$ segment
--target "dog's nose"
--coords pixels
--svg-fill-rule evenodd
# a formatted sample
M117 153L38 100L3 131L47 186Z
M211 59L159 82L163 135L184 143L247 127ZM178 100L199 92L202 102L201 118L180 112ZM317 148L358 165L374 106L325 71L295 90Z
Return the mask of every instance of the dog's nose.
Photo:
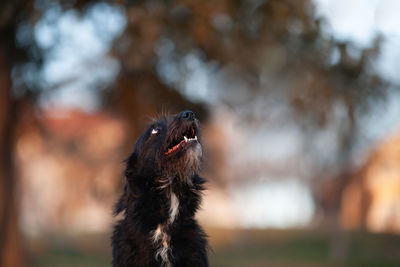
M179 117L182 118L186 119L193 120L195 119L195 115L192 111L188 110L186 111L184 111L179 114Z

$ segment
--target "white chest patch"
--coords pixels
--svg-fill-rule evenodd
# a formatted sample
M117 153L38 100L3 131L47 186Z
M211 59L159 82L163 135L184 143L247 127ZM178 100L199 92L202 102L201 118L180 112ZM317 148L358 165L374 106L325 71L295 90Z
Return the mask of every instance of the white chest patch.
M171 191L170 200L170 208L169 213L170 211L169 223L173 223L175 219L178 214L179 210L179 200L176 195L172 192Z
M170 250L169 245L170 238L166 232L165 232L163 227L162 225L158 225L157 229L153 231L152 235L153 243L157 245L159 247L158 248L155 255L156 259L160 257L163 263L163 266L167 267L171 266L168 255Z
M155 258L161 258L164 267L170 267L171 263L169 260L169 254L171 249L169 245L170 237L166 231L166 227L168 227L168 224L172 224L175 220L179 212L179 200L177 196L171 191L170 196L170 201L169 218L167 224L159 225L157 227L152 233L152 240L154 244L158 247L156 253Z

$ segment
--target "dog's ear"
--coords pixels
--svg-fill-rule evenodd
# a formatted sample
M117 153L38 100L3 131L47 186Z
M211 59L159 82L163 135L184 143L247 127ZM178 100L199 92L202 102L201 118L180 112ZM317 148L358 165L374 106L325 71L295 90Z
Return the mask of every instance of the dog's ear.
M127 178L129 174L133 173L136 166L137 160L137 155L135 151L129 156L129 158L125 160L126 164L125 175Z
M126 186L125 191L127 195L135 197L139 195L139 189L137 175L137 163L138 159L136 151L136 149L129 157L126 161L126 168L124 172L126 180Z
M116 204L115 203L113 215L116 216L125 210L127 206L127 184L125 184L124 188L124 192Z
M137 159L137 155L134 151L129 157L129 158L125 160L126 164L126 168L124 172L125 177L128 184L130 184L133 177L134 176L137 163L138 157Z

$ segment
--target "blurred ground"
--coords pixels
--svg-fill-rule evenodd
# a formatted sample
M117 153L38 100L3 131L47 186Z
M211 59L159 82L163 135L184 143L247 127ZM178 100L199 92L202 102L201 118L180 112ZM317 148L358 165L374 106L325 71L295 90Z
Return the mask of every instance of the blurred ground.
M235 230L207 229L213 251L210 254L210 265L217 267L243 267L276 266L399 266L400 260L400 235L376 234L360 232L349 232L350 247L349 254L344 263L330 263L329 258L329 243L330 233L322 230ZM27 242L29 261L33 267L73 266L77 267L82 266L88 267L93 266L110 266L111 254L108 236L88 236L55 238L47 237Z

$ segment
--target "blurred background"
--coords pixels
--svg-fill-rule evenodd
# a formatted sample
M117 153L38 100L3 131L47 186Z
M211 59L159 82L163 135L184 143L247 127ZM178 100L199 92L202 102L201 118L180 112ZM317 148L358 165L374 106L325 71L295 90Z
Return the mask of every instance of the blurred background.
M0 5L0 266L111 266L110 236L115 219L111 215L112 207L122 189L124 162L149 119L164 111L172 113L192 109L202 123L205 158L203 172L208 184L199 218L208 233L212 249L210 260L212 266L400 266L400 29L400 2L396 0L167 0L163 1L1 0Z

